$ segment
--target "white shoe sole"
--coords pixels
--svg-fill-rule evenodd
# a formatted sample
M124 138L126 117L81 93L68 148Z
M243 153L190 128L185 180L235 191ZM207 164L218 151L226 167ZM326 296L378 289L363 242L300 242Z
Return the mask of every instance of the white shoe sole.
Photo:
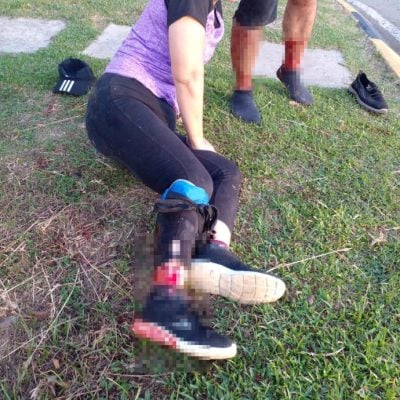
M258 304L275 302L284 295L286 288L285 283L281 280L265 273L254 272L250 271L235 271L207 260L194 260L189 271L189 283L192 288L203 292L222 296L242 304Z
M352 86L349 86L348 91L353 94L356 98L359 104L363 107L369 111L380 114L385 114L389 111L388 110L387 108L380 109L376 109L372 107L367 104L359 97L358 93L354 90Z

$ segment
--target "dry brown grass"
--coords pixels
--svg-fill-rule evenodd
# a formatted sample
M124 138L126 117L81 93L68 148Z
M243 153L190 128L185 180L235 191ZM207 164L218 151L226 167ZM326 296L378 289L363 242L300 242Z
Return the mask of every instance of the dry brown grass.
M122 380L117 375L134 374L134 342L128 326L134 316L134 275L131 264L135 257L134 238L151 232L152 208L155 195L136 181L114 188L106 180L128 178L126 172L94 153L87 141L82 122L83 104L77 104L69 110L67 118L57 98L45 96L38 111L26 112L7 137L22 136L27 129L40 131L33 149L20 146L20 151L9 156L3 156L0 163L2 191L0 197L0 267L2 272L0 279L0 369L1 383L19 398L39 399L53 397L70 399L95 397L106 385ZM76 185L63 192L65 196L57 196L57 190L63 191L62 180L68 178ZM83 152L81 159L71 163L71 153L78 149ZM138 378L138 386L145 387L152 377ZM85 175L89 169L97 172L87 180ZM61 122L69 117L67 130ZM113 398L113 390L110 386L108 398ZM158 385L152 383L151 387L157 391ZM69 195L79 196L79 201ZM134 377L130 377L129 382L135 382Z

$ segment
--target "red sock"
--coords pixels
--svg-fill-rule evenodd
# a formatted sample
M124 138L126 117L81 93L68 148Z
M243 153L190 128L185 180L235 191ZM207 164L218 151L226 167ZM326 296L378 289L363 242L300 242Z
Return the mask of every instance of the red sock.
M283 65L285 70L295 70L299 68L301 61L302 56L304 52L306 45L306 41L288 40L285 43L285 57Z
M159 285L175 287L180 286L178 287L183 287L184 283L184 277L185 269L182 264L177 261L169 261L158 266L155 270L153 281L154 285Z

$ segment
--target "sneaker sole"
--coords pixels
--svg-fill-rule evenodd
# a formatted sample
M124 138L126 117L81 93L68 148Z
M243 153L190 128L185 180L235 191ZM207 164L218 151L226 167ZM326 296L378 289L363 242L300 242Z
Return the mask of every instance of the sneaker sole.
M349 86L348 91L356 97L358 103L363 107L369 111L380 114L385 114L389 111L388 110L387 108L380 109L376 109L372 107L366 103L359 97L358 93L354 90L352 86Z
M189 281L192 288L203 292L222 296L242 304L258 304L275 302L284 295L286 288L285 283L281 280L268 274L249 271L235 271L215 263L200 260L192 262L189 274Z
M195 344L178 338L166 329L156 324L138 318L134 320L131 328L136 337L149 340L158 344L165 346L182 353L204 360L210 360L229 359L234 357L237 352L237 347L235 343L232 343L231 347L221 348Z

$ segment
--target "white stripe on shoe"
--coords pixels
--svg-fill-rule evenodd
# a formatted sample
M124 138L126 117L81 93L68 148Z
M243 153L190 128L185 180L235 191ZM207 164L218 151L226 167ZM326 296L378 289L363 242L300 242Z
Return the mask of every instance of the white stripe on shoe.
M278 278L265 273L249 271L235 271L218 264L210 262L209 260L193 260L189 272L189 282L192 288L203 292L222 296L243 304L257 304L274 302L283 296L286 290L286 286L284 282Z
M136 336L168 347L182 353L205 360L210 360L229 359L234 357L237 352L237 347L235 343L233 343L228 347L217 347L202 345L183 340L176 336L166 328L155 323L145 321L137 317L131 327L132 330Z
M189 342L182 340L178 340L176 350L178 351L192 356L204 360L218 360L229 359L235 357L237 353L237 346L234 342L228 347L216 347L201 345L193 344Z

